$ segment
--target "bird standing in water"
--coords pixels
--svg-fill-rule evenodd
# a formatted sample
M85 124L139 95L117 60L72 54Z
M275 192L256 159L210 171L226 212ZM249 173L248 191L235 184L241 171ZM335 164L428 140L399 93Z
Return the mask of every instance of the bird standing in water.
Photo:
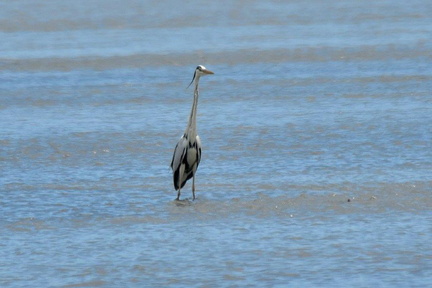
M193 200L195 200L195 176L201 157L201 142L197 133L196 122L197 107L199 94L199 83L200 77L214 73L200 64L195 70L193 78L188 87L194 82L195 86L193 103L187 127L183 135L180 139L175 148L171 164L171 167L173 171L173 177L174 187L178 192L176 200L180 199L181 190L189 179L193 177L192 188Z

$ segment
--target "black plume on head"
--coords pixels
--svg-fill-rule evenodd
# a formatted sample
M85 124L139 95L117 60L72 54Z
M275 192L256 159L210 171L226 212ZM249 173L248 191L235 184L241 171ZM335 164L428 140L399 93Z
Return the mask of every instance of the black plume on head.
M195 70L192 81L190 83L187 87L188 89L190 86L193 82L196 76L196 70ZM198 66L197 69L199 68Z

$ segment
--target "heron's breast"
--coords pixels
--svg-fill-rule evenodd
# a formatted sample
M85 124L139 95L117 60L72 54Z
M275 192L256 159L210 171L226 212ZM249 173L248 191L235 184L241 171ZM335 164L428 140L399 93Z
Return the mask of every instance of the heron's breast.
M187 152L187 161L190 166L192 166L197 160L197 151L195 147L191 148L189 148Z

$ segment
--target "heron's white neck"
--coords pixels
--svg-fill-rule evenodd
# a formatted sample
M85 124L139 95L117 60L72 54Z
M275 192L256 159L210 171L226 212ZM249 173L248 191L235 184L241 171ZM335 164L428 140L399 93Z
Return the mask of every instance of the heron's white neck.
M185 133L188 137L190 141L196 138L197 134L196 120L199 91L198 87L199 85L199 80L200 76L196 74L195 83L194 96L193 103L190 114L187 128L186 129Z

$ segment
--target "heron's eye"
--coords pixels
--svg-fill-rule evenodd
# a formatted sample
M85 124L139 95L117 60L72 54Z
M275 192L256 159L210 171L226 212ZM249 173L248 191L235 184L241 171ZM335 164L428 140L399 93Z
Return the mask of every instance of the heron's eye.
M201 71L203 69L199 66L197 66L197 69Z

